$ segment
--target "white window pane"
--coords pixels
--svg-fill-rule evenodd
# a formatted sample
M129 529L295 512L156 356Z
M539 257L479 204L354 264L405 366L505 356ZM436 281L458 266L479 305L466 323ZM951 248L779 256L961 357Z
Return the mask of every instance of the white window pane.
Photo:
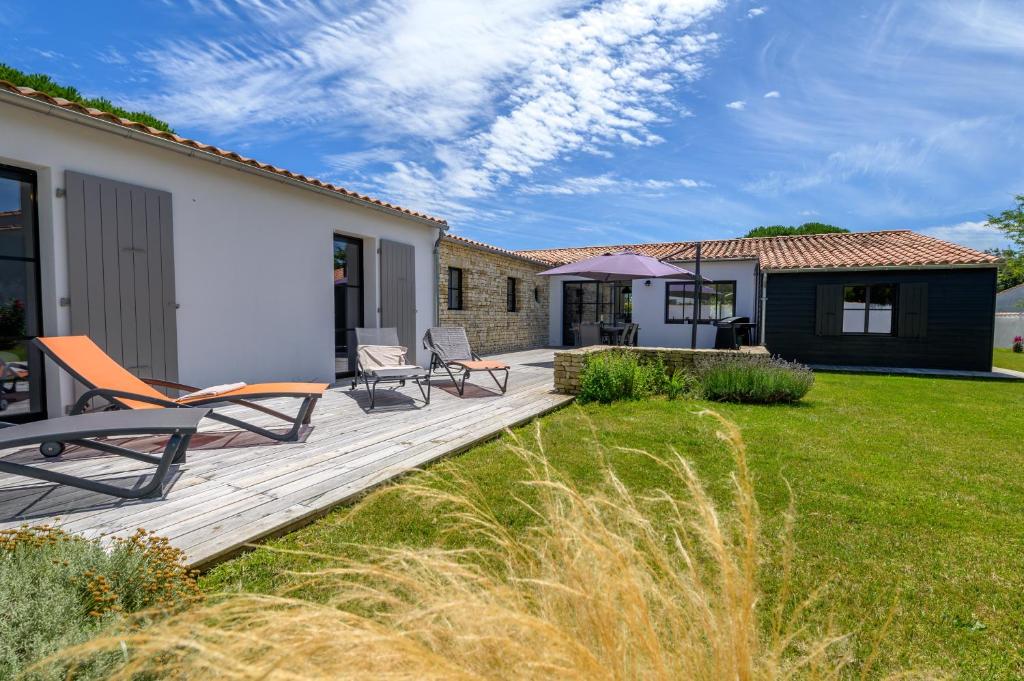
M863 333L865 322L864 313L865 305L857 303L844 303L843 326L843 333Z
M868 333L890 334L892 330L892 312L891 308L885 309L875 309L873 305L868 314Z

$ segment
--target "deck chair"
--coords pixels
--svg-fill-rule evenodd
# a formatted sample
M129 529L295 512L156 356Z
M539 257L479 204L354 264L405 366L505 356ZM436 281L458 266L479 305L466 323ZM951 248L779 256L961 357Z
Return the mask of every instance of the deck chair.
M22 463L17 463L0 459L0 472L32 478L124 498L156 497L163 495L163 483L172 464L183 463L190 439L196 432L200 421L207 416L208 408L182 409L168 409L155 408L135 411L115 411L76 415L16 425L0 421L0 449L12 449L38 444L43 455L48 458L59 456L65 449L65 444L72 444L156 465L156 470L146 483L137 487L124 487L96 481ZM170 435L162 455L154 456L95 438L114 436L144 436L149 435Z
M312 410L328 385L321 383L272 383L254 384L226 391L172 398L156 390L155 386L188 393L201 392L195 387L159 379L142 379L130 373L108 355L87 336L65 336L61 337L39 337L32 340L36 346L59 366L88 388L76 402L70 413L79 414L85 412L92 398L101 398L113 408L137 410L141 409L197 407L223 403L239 405L267 414L291 424L291 428L285 433L278 433L215 411L209 411L208 417L277 441L292 441L297 440L302 426L309 424ZM302 400L296 416L290 416L251 401L251 400L291 396Z
M472 351L464 329L460 327L434 327L428 329L423 338L423 346L431 352L430 372L444 369L454 383L460 396L464 395L465 383L473 371L486 371L493 379L503 394L507 391L510 368L508 364L494 360L484 360ZM500 381L494 373L504 371L504 382ZM462 372L461 381L457 380L453 371Z
M352 383L352 390L356 388L361 378L369 393L371 410L375 408L375 392L378 383L396 383L403 387L407 381L414 381L419 388L426 405L430 403L430 382L431 372L417 365L408 364L406 358L407 348L400 345L396 327L384 328L355 328L355 334L357 346L356 359L356 370ZM426 380L426 390L421 382Z

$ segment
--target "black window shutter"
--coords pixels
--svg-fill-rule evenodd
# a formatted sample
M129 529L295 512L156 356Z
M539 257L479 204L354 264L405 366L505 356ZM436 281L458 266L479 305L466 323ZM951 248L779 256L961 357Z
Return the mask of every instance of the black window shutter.
M843 319L843 285L823 284L817 286L816 329L816 334L820 336L830 336L841 335Z
M916 338L926 338L928 315L928 283L904 283L899 285L898 319L897 333L899 337Z

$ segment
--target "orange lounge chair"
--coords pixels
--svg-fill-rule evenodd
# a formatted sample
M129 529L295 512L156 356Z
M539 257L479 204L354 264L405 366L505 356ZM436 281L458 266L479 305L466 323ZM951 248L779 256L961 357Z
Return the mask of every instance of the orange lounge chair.
M208 417L278 441L292 441L297 439L302 425L309 424L312 410L328 385L323 383L268 383L248 385L216 394L172 398L156 390L153 385L189 393L198 392L198 388L159 379L144 379L134 376L108 355L87 336L65 336L61 337L40 337L33 339L36 346L51 359L89 389L76 402L71 411L72 415L84 412L92 398L104 398L112 407L127 409L147 409L183 407L199 407L219 403L237 404L276 417L293 425L288 432L281 434L211 410ZM298 413L293 417L255 403L250 400L291 396L302 400Z

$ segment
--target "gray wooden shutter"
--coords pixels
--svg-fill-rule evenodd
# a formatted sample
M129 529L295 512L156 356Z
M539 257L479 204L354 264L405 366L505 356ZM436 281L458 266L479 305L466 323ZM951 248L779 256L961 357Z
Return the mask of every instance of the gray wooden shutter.
M843 286L833 284L817 285L816 322L816 334L820 336L828 336L841 335L843 320Z
M171 195L166 192L68 171L65 178L70 290L71 334L89 336L112 357L135 375L177 381L178 371Z
M396 327L401 344L410 349L410 357L414 356L416 347L415 260L415 248L410 245L382 239L380 249L381 327Z
M927 336L928 313L928 283L904 283L899 285L897 332L898 336L912 338L923 338Z

